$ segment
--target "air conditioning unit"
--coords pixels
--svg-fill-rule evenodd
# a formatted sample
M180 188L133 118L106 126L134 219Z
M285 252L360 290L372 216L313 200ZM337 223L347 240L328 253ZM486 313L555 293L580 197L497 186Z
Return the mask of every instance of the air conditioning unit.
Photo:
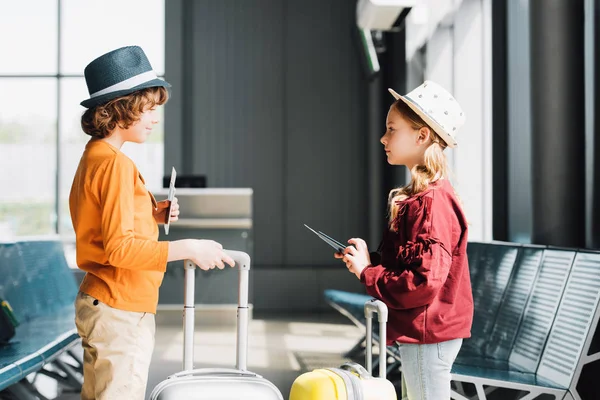
M357 24L360 29L377 30L387 31L391 30L402 11L406 8L409 8L419 3L419 0L358 0L356 10Z

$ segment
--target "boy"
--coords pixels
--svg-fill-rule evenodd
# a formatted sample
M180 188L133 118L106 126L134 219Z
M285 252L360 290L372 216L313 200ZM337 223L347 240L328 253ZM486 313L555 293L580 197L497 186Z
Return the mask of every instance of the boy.
M86 272L75 303L76 323L84 351L84 381L81 399L144 399L149 366L154 346L155 320L159 289L168 261L190 259L203 269L224 268L224 263L234 266L234 261L224 253L220 244L205 240L158 241L158 223L162 223L170 204L166 201L157 202L147 190L142 177L135 164L119 150L125 142L144 143L157 121L156 108L167 101L169 84L157 78L143 50L138 45L116 49L92 61L84 70L90 98L80 104L87 108L81 119L82 129L91 137L82 156L73 181L69 201L71 217L76 237L77 266ZM175 198L171 208L172 221L177 219L179 208Z

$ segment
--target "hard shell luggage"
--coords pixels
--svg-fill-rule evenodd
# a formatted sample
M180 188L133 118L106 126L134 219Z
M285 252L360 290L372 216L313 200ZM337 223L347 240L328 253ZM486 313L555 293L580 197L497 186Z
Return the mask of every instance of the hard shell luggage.
M248 254L237 251L225 250L235 260L236 266L239 270L239 297L237 317L237 344L236 369L221 368L193 369L194 301L194 278L196 266L189 260L185 260L185 282L183 323L184 335L183 371L170 376L155 387L151 394L150 399L155 400L241 400L249 399L258 400L283 400L282 394L273 384L261 376L247 370L248 304L248 290L250 263L250 258Z
M367 323L366 348L366 369L359 364L348 362L337 368L318 369L300 375L294 382L291 389L289 400L396 400L397 396L393 384L386 377L386 327L388 311L386 305L381 301L373 299L365 302L365 314ZM379 354L379 377L375 378L371 375L372 371L372 315L374 311L378 314L380 338L379 343L380 347Z

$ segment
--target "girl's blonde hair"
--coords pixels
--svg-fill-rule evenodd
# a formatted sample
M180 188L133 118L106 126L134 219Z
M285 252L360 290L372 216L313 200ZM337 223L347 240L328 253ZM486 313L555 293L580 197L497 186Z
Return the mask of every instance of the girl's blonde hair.
M448 178L449 170L446 155L443 151L447 146L441 137L417 114L402 100L398 100L393 104L393 108L415 129L419 129L426 127L430 129L432 142L426 150L424 156L424 163L415 165L410 172L411 174L411 181L405 186L391 190L388 197L390 217L389 220L391 227L398 216L400 208L399 202L424 191L428 188L430 184L442 178Z

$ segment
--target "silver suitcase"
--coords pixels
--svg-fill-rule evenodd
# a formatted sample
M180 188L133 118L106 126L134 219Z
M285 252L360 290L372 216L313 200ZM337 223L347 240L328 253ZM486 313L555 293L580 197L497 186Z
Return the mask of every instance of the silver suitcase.
M195 265L189 260L184 261L185 275L185 282L183 324L184 334L183 371L170 376L155 387L150 396L150 400L243 400L247 399L266 400L283 400L281 392L270 382L261 376L247 370L248 304L248 290L250 263L250 258L248 254L237 251L225 250L235 260L236 266L239 270L239 297L237 317L237 343L236 368L229 369L223 368L193 369L194 299Z

